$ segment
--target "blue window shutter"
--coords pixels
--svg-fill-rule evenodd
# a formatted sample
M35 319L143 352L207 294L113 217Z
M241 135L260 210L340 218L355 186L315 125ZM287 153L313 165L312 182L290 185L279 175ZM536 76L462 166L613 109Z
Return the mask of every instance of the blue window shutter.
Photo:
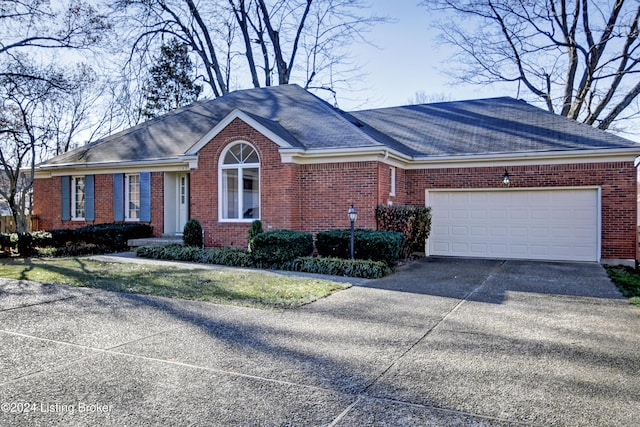
M86 175L84 179L85 181L85 221L95 221L94 184L94 175Z
M113 203L114 213L114 221L124 221L124 173L113 174L113 187L114 199Z
M71 176L61 176L61 215L63 221L67 221L71 219Z
M148 172L141 172L140 175L140 220L144 222L151 222L151 174Z

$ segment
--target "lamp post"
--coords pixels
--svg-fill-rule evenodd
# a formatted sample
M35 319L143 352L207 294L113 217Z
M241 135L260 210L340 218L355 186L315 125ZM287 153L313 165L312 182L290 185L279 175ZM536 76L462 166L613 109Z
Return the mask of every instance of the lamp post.
M354 257L354 226L356 219L357 221L358 214L356 209L355 209L353 203L348 211L348 215L350 222L351 226L350 243L350 252L351 258L353 261Z

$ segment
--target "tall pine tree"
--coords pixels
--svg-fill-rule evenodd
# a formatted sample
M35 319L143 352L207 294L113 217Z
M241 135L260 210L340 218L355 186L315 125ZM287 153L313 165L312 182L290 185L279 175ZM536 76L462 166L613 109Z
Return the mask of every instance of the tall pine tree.
M149 118L153 118L175 109L189 104L196 100L203 87L194 83L193 78L193 64L188 55L188 49L186 45L179 42L174 38L167 43L162 45L160 54L154 58L155 64L150 70L150 76L144 88L146 103L142 110L142 116Z

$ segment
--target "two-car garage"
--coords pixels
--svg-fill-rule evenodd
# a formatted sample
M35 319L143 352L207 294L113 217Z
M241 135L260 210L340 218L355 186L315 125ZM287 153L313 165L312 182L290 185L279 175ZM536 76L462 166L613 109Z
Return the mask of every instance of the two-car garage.
M600 261L600 189L596 187L547 189L529 188L511 188L479 190L426 190L426 204L432 208L432 228L427 244L428 255L571 261Z

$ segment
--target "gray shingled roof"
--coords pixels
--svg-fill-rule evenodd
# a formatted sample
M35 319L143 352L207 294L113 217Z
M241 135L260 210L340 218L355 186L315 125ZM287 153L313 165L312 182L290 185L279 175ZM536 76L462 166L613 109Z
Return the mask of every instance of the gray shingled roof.
M387 108L345 113L296 85L282 85L266 88L237 91L216 99L198 102L49 160L42 165L51 166L75 163L94 163L156 160L175 158L183 154L233 111L239 109L294 147L306 150L371 147L386 147L412 157L441 156L525 152L565 151L638 147L636 143L550 113L511 98L499 98Z
M442 156L484 154L565 151L640 147L640 145L612 134L548 112L513 98L497 98L418 105L352 112L352 116L399 142L407 148L406 152L418 156Z

